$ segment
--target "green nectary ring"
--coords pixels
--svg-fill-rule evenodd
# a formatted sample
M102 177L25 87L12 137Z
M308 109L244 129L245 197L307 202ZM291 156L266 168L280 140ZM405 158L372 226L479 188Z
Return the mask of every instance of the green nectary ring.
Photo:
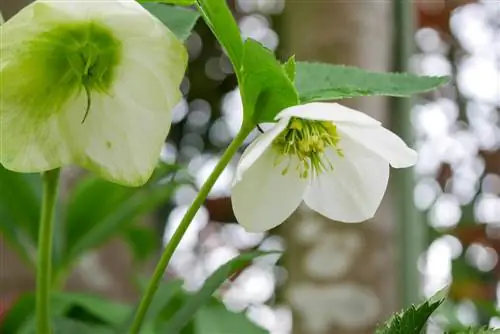
M32 73L27 80L26 88L31 94L18 93L23 96L23 101L18 101L25 104L25 110L33 113L32 117L49 117L51 113L57 112L68 100L85 89L88 96L88 103L84 118L90 107L91 96L92 92L107 93L112 86L122 55L122 44L105 25L91 21L60 24L39 34L29 41L22 53L12 54L15 66L9 66L8 71L17 71L21 73ZM40 82L32 82L33 78L38 78ZM39 107L47 104L47 109ZM32 96L26 100L26 95Z

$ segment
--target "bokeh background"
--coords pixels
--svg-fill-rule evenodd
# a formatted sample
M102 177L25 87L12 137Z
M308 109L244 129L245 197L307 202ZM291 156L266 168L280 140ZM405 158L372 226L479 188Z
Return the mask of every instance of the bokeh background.
M342 101L383 121L419 151L419 162L412 171L394 171L389 191L376 217L371 221L360 224L339 224L301 208L282 226L266 234L247 233L235 221L230 204L230 187L236 161L226 170L212 191L206 205L200 210L175 255L165 279L183 278L186 290L197 290L212 272L239 253L253 249L286 251L282 258L263 258L234 277L219 294L228 310L245 313L250 320L273 334L352 334L372 333L375 326L396 310L450 285L450 299L431 320L428 333L443 333L474 324L500 327L499 297L500 207L500 0L494 0L321 0L231 0L230 4L244 37L256 39L285 59L294 53L301 60L350 64L377 71L409 71L420 74L452 76L450 85L410 100L375 98ZM200 186L208 176L221 153L238 131L242 118L242 106L231 64L204 23L200 21L186 44L190 57L189 67L182 85L184 99L174 111L173 126L160 157L165 164L180 166L167 182L173 191L157 210L123 225L80 258L67 287L71 290L90 291L121 301L132 301L138 295L130 277L149 273L164 243L169 239ZM5 234L0 235L0 300L2 309L8 309L20 294L33 288L33 272L23 264ZM82 171L69 168L64 174L63 196L71 190L82 176ZM7 19L27 1L1 0L0 9ZM4 180L0 184L0 203L9 193L9 173L2 171ZM241 331L211 334L247 334Z

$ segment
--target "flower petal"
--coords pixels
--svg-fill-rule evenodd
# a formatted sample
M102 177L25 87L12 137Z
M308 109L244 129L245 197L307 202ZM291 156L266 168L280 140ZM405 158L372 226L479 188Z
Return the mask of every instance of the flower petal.
M179 88L187 62L187 54L183 46L168 29L141 6L132 0L97 1L38 1L26 8L0 27L3 41L0 47L1 86L9 89L3 89L0 110L0 162L10 169L22 172L37 172L75 163L94 171L104 178L124 185L137 186L146 182L156 165L162 145L170 127L171 111L181 96ZM59 81L69 77L57 72L52 78L44 62L58 63L48 50L55 46L66 45L56 38L47 38L51 33L88 23L87 29L104 26L119 43L119 55L115 63L106 63L109 53L104 50L104 63L98 63L98 71L111 73L107 79L90 88L91 105L86 119L87 97L84 87L78 82L72 86ZM29 47L33 37L36 41L34 53ZM46 57L37 57L38 52Z
M347 137L361 145L365 146L365 148L373 152L390 163L391 166L395 168L404 168L412 166L416 163L418 157L417 152L407 146L403 140L395 134L382 126L370 127L366 127L344 124L339 124L337 129L341 137Z
M299 105L287 108L280 112L276 117L276 119L295 117L306 119L314 120L331 121L337 124L340 123L349 123L367 126L375 126L380 124L380 122L361 112L346 107L337 103L329 103L315 102L302 105Z
M164 62L157 65L157 74L151 72L143 63L132 60L126 60L120 71L113 92L109 95L92 94L92 103L86 120L82 125L81 121L84 111L77 102L72 110L66 114L67 127L71 129L72 136L70 140L76 153L75 160L78 164L95 172L109 180L125 185L136 186L144 184L149 178L157 164L161 148L170 128L172 115L171 110L180 99L181 95L177 85L183 76L183 68L178 65L165 63L169 55L165 55Z
M262 232L273 228L280 224L290 216L301 203L307 184L306 180L299 178L298 174L292 166L286 174L282 176L282 172L286 165L284 162L274 167L276 155L270 147L250 166L249 166L242 178L236 182L232 189L232 204L234 212L238 222L249 232Z
M286 128L290 118L282 118L278 123L274 123L272 128L262 134L253 141L247 148L244 152L238 164L235 176L233 183L234 184L240 180L247 169L251 167L255 162L268 148L272 143L275 138Z
M342 147L345 157L340 157L332 150L327 151L328 157L335 170L328 172L324 172L318 177L313 180L305 195L305 203L312 209L333 220L344 222L360 222L372 218L381 202L388 183L389 175L389 165L386 161L357 143L348 139L342 139Z

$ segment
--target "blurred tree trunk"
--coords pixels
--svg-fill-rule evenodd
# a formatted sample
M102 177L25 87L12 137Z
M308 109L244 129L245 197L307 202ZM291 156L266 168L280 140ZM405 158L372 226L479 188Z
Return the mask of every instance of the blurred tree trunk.
M376 324L386 319L397 307L397 273L395 259L396 233L390 197L387 193L384 201L374 220L360 224L343 224L329 220L303 207L295 213L281 231L288 245L286 266L289 272L289 280L285 296L292 308L294 321L293 334L372 334ZM378 71L390 71L391 51L392 1L333 1L287 1L281 24L283 42L282 51L288 55L295 53L298 60L319 61L352 65ZM383 98L366 98L341 101L348 106L363 111L384 122L388 121L387 114L388 100Z

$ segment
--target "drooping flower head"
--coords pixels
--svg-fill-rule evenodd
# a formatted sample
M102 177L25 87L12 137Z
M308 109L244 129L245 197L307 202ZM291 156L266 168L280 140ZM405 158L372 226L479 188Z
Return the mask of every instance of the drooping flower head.
M49 0L39 0L26 7L1 26L0 55L0 163L8 169L20 172L40 172L71 164L77 164L107 179L121 184L135 186L145 183L155 168L161 147L170 127L172 109L181 98L179 87L187 62L187 55L183 45L164 25L133 0Z
M279 121L268 131L255 140L245 151L238 165L235 178L233 182L232 199L233 207L237 220L249 231L256 232L268 230L280 224L290 216L303 201L312 209L333 220L345 222L359 222L372 218L380 204L388 184L389 174L389 165L398 168L410 167L416 163L417 153L411 149L396 135L382 126L380 122L362 113L335 103L311 103L285 109L275 118Z

